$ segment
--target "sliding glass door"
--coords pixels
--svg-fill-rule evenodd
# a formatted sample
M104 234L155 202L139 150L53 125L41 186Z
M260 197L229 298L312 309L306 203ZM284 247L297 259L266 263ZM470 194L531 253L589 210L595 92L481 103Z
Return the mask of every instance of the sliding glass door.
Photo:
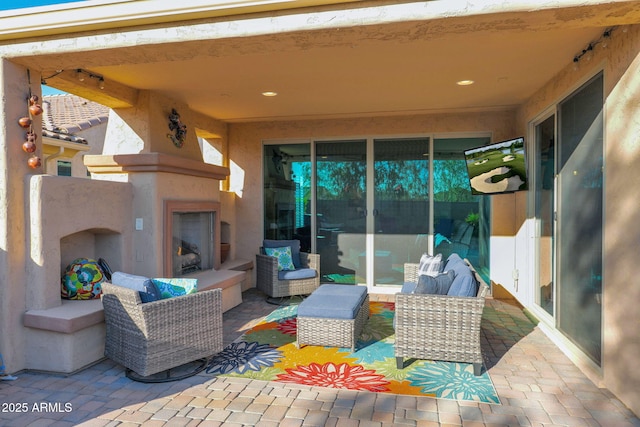
M325 283L365 284L382 292L394 292L403 284L405 262L418 263L423 252L431 254L442 252L445 257L455 251L472 260L479 272L488 272L489 203L483 203L486 196L473 196L470 190L463 153L465 149L481 146L489 142L489 137L453 138L439 138L435 142L429 136L320 141L303 143L264 145L265 184L264 191L264 236L273 239L300 239L303 251L319 252L321 261L321 281Z
M429 164L428 160L429 146L429 138L397 139L377 139L373 141L374 160L373 165L374 184L373 201L373 225L374 249L369 255L373 264L373 282L376 286L393 285L403 285L403 264L407 262L418 262L422 253L428 252L429 214Z
M601 360L602 316L602 256L603 232L603 76L600 74L559 105L558 132L558 211L557 225L558 229L557 257L558 265L558 327L598 365Z
M315 143L316 155L316 248L320 255L322 280L328 282L353 284L366 283L367 262L366 249L367 213L367 188L366 184L367 168L367 140L356 140L354 141L341 141L319 142Z

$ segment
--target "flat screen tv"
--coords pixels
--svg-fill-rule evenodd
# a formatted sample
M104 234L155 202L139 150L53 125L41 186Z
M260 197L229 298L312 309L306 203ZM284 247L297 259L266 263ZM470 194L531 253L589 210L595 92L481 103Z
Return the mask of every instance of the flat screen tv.
M507 193L523 190L527 190L527 180L524 138L519 137L510 140L494 143L480 147L466 150L464 152L471 190L473 195L481 195Z

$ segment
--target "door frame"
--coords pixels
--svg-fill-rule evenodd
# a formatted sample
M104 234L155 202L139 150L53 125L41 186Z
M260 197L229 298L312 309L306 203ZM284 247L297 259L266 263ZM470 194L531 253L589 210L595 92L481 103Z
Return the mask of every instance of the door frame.
M540 259L540 240L539 220L536 216L536 193L535 188L528 194L529 217L533 219L533 235L530 262L530 269L533 273L532 282L534 288L532 310L535 315L547 324L555 329L556 325L557 301L557 259L556 255L557 233L556 215L557 209L557 184L556 180L557 164L557 158L554 158L554 176L553 180L554 192L553 199L554 225L552 253L552 267L551 276L554 284L553 289L553 316L541 307L540 295L538 291L538 287L540 279L539 265ZM552 116L555 117L554 122L554 147L558 142L557 134L558 130L558 120L557 103L545 110L531 121L528 126L528 152L535 153L537 149L536 144L536 127ZM535 163L536 154L529 156L528 170L530 171L530 182L536 182L540 173Z

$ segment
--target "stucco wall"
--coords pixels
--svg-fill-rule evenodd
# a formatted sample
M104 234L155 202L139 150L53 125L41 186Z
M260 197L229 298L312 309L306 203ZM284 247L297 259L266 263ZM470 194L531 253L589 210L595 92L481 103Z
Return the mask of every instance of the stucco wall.
M85 243L70 257L104 257L115 268L125 268L130 265L132 228L131 207L133 196L131 184L94 181L78 178L43 175L34 175L29 178L29 183L27 187L29 203L29 247L30 261L26 264L27 278L25 283L27 291L27 309L47 309L61 305L60 292L61 239L66 236L85 231L105 237L103 245L99 237L94 239L94 248L89 248ZM119 244L107 242L107 235L119 235ZM95 250L95 244L99 245L102 249ZM91 252L82 253L83 248Z
M0 319L2 330L0 337L0 351L8 368L21 369L24 349L21 318L15 314L25 311L25 293L24 289L26 256L26 230L28 218L25 195L25 176L33 172L27 165L27 156L18 141L24 141L24 129L17 125L17 120L25 114L25 100L29 90L26 69L3 59L0 63L0 120L4 125L0 127L0 284ZM40 118L35 118L34 127L41 126ZM39 76L32 74L31 78L39 82ZM37 149L36 154L41 154L41 148ZM33 87L34 92L40 89Z
M132 108L115 109L110 112L104 147L102 154L131 154L157 152L186 158L194 160L202 160L202 154L196 134L196 129L205 135L219 139L220 147L226 147L227 125L219 120L204 116L191 110L184 104L150 91L140 91L138 96L136 105ZM168 135L175 135L175 132L170 130L168 117L174 108L180 116L180 120L186 127L186 137L181 147L176 147Z
M491 196L492 205L491 218L490 261L491 283L499 285L514 295L522 294L526 289L527 278L525 269L520 261L526 259L526 254L518 247L517 243L526 232L526 202L527 192L518 192L509 194L499 194ZM525 135L524 131L518 131L517 135Z
M640 221L636 218L638 202L640 148L640 26L635 26L627 33L621 34L617 42L618 48L612 49L605 70L606 99L605 112L605 218L604 309L604 377L606 386L626 403L636 414L640 414L640 372L636 368L640 351L640 335L637 330L640 323L640 288L636 280L638 269L638 250L640 242Z
M640 288L637 284L638 244L640 240L640 222L635 218L638 204L637 194L640 187L640 174L636 171L640 160L640 64L640 26L626 27L626 32L618 29L613 32L609 45L606 49L597 48L591 61L580 61L577 71L571 64L552 81L533 95L518 111L518 127L524 131L528 123L568 95L600 70L604 70L605 92L605 160L604 201L605 205L604 254L603 333L602 383L636 413L640 413L640 372L632 367L637 365L640 352L640 336L637 331L640 324ZM518 249L525 253L532 248L524 246L531 243L524 242ZM526 306L532 301L524 301Z

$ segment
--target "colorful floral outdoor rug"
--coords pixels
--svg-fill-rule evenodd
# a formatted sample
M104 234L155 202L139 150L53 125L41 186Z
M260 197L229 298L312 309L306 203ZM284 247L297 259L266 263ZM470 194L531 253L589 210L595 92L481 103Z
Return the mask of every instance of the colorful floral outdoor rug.
M370 317L358 342L355 353L343 348L311 346L296 347L296 305L279 308L212 359L206 370L210 374L333 388L382 392L404 395L416 395L499 404L499 399L487 372L477 377L473 375L473 366L469 364L427 361L413 361L401 370L397 370L394 352L393 303L370 302Z

